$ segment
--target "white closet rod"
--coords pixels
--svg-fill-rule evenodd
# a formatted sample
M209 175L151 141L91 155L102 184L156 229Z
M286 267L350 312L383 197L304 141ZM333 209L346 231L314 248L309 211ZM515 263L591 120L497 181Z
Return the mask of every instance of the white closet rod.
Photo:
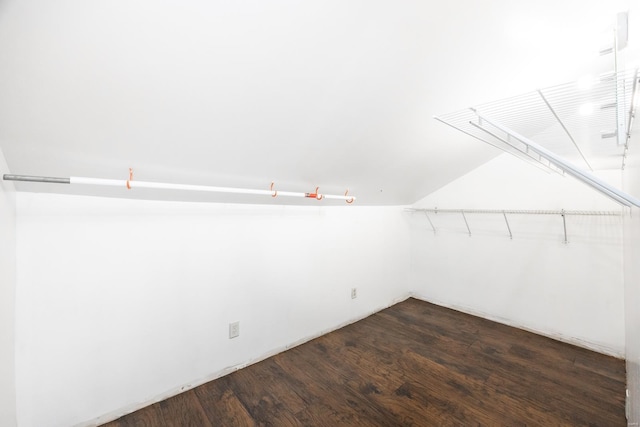
M612 186L590 173L581 170L566 160L527 138L500 124L478 113L475 109L471 109L477 116L481 123L485 122L509 136L517 140L561 170L619 203L628 207L633 206L640 207L640 200ZM482 124L479 124L480 128L484 129Z
M273 183L270 190L247 189L239 188L183 184L137 181L133 180L131 174L129 180L122 180L80 177L72 177L66 178L34 176L6 174L2 176L4 180L13 181L87 185L110 186L130 189L135 188L143 188L188 191L210 192L240 194L271 196L272 197L296 197L313 198L317 200L328 199L344 200L348 203L352 203L356 198L348 194L348 189L345 195L334 195L318 193L318 187L316 187L315 192L309 193L281 191L273 189Z

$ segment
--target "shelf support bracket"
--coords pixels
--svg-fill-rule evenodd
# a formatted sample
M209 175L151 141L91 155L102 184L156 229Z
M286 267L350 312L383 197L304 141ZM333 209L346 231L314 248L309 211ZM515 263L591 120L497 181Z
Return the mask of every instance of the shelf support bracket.
M509 234L511 241L513 238L513 237L511 229L508 221L507 216L505 211L502 212L504 217L505 221Z
M467 220L465 214L463 210L460 211L462 215L466 225L468 232L469 236L471 236L471 231Z
M566 215L564 210L562 210L561 215L563 222L564 235L564 239L563 243L566 244L568 244L567 234L566 219Z
M584 154L575 140L565 125L547 99L543 94L542 90L537 90L538 93L550 111L571 141L581 157L590 170L593 171L593 169L586 158Z
M432 222L427 212L426 211L424 212L427 219L432 228L434 235L436 234L436 230L433 223Z

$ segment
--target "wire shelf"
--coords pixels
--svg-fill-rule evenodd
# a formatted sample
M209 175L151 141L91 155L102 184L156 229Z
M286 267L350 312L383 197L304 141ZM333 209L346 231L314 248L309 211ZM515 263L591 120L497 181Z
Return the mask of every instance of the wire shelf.
M587 81L573 82L541 89L506 99L486 103L434 117L440 121L471 136L552 172L559 172L544 161L495 134L490 134L479 128L478 115L486 117L534 141L571 162L588 170L615 169L622 167L626 148L626 142L633 117L633 106L638 88L638 69L606 73ZM624 121L623 126L619 126L620 120ZM619 138L618 132L625 133Z
M536 215L557 215L580 216L621 216L623 215L622 211L601 211L579 210L502 210L480 209L462 209L416 208L406 208L407 212L447 213L468 214L505 214Z

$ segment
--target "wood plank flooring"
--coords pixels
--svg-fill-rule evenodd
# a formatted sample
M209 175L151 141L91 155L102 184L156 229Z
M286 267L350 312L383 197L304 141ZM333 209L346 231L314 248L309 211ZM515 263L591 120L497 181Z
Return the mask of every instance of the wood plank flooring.
M340 425L383 426L624 426L625 365L623 361L513 328L414 299L409 299L356 323L216 380L108 423L106 427L177 426L336 426Z

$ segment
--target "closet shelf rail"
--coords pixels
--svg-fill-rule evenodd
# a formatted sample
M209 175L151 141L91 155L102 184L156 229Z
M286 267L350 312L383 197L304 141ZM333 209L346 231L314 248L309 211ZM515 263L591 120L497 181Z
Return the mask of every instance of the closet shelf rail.
M315 191L306 193L275 190L272 183L268 190L236 188L232 187L222 187L202 185L168 183L141 181L134 181L132 172L130 169L128 180L122 180L82 177L66 177L68 178L23 175L3 174L3 180L12 181L64 184L73 184L120 187L128 189L139 188L204 192L224 193L254 195L260 195L273 197L293 197L312 198L319 201L325 199L332 199L343 200L349 204L356 200L355 196L349 195L347 190L344 195L340 195L322 194L318 192L319 187L315 187Z
M417 208L405 208L405 212L419 212L424 213L433 231L434 235L436 234L436 229L428 213L439 214L458 214L462 215L464 221L470 237L472 235L471 230L465 214L495 214L503 216L509 235L510 239L513 239L513 234L508 219L507 215L556 215L561 216L563 223L563 228L564 238L563 243L568 244L566 220L566 216L621 216L624 214L620 211L597 211L575 210L502 210L480 209L459 209Z

